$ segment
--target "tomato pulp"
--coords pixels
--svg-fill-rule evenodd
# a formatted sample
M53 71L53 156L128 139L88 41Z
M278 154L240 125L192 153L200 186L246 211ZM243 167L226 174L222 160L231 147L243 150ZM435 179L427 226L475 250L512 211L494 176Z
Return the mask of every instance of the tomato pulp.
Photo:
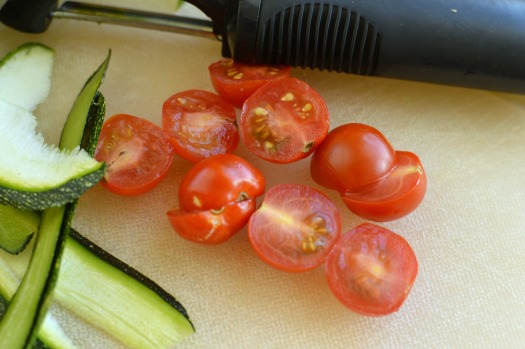
M320 192L307 186L295 184L281 184L273 187L267 192L261 205L249 220L248 229L249 240L255 252L263 261L280 270L291 272L300 272L312 269L323 263L327 255L340 237L341 229L341 219L339 211L333 202L326 196Z
M106 163L107 169L101 185L112 192L122 195L137 195L142 194L152 189L159 184L166 175L173 161L173 149L169 141L168 137L160 127L147 120L126 114L118 114L108 118L103 125L94 157L98 160Z
M352 311L369 316L378 316L390 314L398 310L404 302L412 287L418 272L418 264L415 254L406 240L399 235L385 228L369 223L363 223L342 236L326 259L325 264L325 271L329 287L340 302Z
M303 81L291 77L271 81L267 83L248 98L244 104L241 115L241 134L247 148L260 158L276 163L290 163L304 158L311 154L326 136L329 126L329 114L326 104L320 95Z
M246 99L251 96L254 92L269 81L291 76L291 68L286 66L253 65L234 62L232 59L223 59L212 64L208 68L212 84L219 95L236 107L241 108Z
M169 136L175 151L178 155L192 162L196 162L204 158L219 154L233 152L239 144L239 134L236 119L236 113L234 107L215 94L207 91L199 90L190 90L180 92L171 96L163 103L162 112L162 124L163 128Z

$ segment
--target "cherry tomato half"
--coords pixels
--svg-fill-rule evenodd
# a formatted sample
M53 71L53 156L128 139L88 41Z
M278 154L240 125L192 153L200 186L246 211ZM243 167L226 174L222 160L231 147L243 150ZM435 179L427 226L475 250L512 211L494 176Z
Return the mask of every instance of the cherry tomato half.
M147 120L126 114L118 114L109 118L103 125L94 157L99 161L107 163L107 170L100 184L112 192L122 195L138 195L146 192L157 186L166 175L173 161L173 149L169 141L168 137L160 127Z
M236 113L234 107L213 93L201 90L189 90L177 93L167 99L164 103L162 109L162 126L169 136L176 153L189 161L196 162L204 158L219 154L233 152L239 144L239 134L236 119Z
M230 59L223 59L214 63L209 66L209 73L212 84L219 95L227 101L239 108L241 108L246 99L252 95L255 91L269 81L291 76L291 68L286 66L249 65L235 62Z
M341 231L341 219L339 211L333 202L326 196L320 192L307 186L295 184L283 184L274 186L267 192L261 205L253 214L249 220L248 229L249 240L256 254L265 262L274 267L284 271L293 272L300 272L310 270L323 263L327 255L340 237Z
M185 239L204 244L216 244L224 242L243 228L256 208L256 197L263 194L265 189L265 180L262 173L241 157L231 154L220 154L202 160L196 164L187 172L181 182L178 194L179 198L179 205L167 212L168 219L175 231Z
M241 134L247 148L257 156L266 160L277 163L288 163L302 159L310 155L326 136L329 126L329 114L326 104L320 95L303 81L291 77L271 81L267 83L246 100L241 113Z
M347 207L353 212L366 219L377 221L388 221L398 219L410 213L418 207L422 201L426 191L427 181L425 172L419 159L414 153L395 151L386 138L376 129L367 125L356 123L350 123L338 127L331 131L312 156L310 170L312 178L319 184L338 191Z
M342 236L328 256L325 262L325 269L328 285L338 300L349 309L360 314L371 316L387 315L398 310L404 302L412 287L418 272L418 263L412 248L404 238L385 228L369 223L363 223Z
M364 218L375 221L391 221L405 216L417 208L423 200L426 192L427 180L425 172L418 157L414 153L398 151L396 165L389 175L366 188L356 193L350 193L341 196L345 204L351 211Z
M180 207L187 211L218 210L231 203L259 196L263 194L265 189L265 180L263 174L246 160L234 154L221 154L204 159L196 164L186 173L181 182L178 194L179 202Z
M394 149L383 135L376 129L368 125L357 123L348 123L340 126L330 131L325 139L312 156L310 168L312 178L319 184L327 188L336 190L342 193L359 191L363 187L379 180L387 175L396 164L396 154Z
M217 210L213 209L193 212L190 212L175 208L167 212L168 219L174 230L182 237L187 240L209 245L219 244L225 242L242 229L247 223L251 215L256 210L256 201L254 198L228 204Z

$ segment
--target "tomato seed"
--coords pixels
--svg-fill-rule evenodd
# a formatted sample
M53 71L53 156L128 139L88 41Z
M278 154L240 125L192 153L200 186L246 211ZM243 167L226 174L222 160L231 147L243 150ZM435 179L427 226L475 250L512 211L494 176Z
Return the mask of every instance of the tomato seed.
M293 101L295 98L294 94L290 92L287 93L282 97L281 98L282 101Z

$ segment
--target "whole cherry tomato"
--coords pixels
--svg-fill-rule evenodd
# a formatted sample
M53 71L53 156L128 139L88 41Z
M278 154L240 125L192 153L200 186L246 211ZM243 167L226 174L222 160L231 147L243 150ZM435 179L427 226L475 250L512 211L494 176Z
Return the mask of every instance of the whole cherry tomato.
M342 236L326 259L325 264L325 271L329 287L340 302L353 311L364 315L373 316L387 315L398 310L404 302L412 287L418 272L418 263L412 248L404 238L385 228L369 223L363 223Z
M276 163L290 163L304 158L311 154L326 136L329 126L329 113L323 98L312 88L303 81L292 78L284 78L271 81L267 83L248 98L244 104L241 115L241 134L247 148L260 158Z
M236 113L234 107L215 94L201 90L189 90L177 93L167 99L164 103L162 109L162 124L163 128L169 136L175 151L178 155L192 162L196 162L204 158L219 154L233 152L239 144L239 134L236 119Z
M273 187L267 192L261 205L251 217L248 226L248 232L249 240L256 254L264 261L270 265L281 270L291 272L300 272L312 269L323 263L327 255L340 237L341 231L341 219L339 211L333 202L326 196L317 190L307 186L296 184L281 184Z
M246 100L259 88L269 81L291 76L291 68L286 66L253 65L234 62L232 59L223 59L210 65L209 70L210 77L212 84L219 95L227 101L240 109Z
M94 157L99 161L107 163L107 170L100 184L112 192L122 195L137 195L147 192L159 184L168 172L173 160L173 149L169 141L168 137L160 127L147 120L126 114L118 114L108 118L103 125Z
M243 228L256 208L256 198L264 193L265 187L265 180L261 172L239 156L232 154L220 154L202 160L193 166L182 179L178 194L178 205L167 212L168 219L176 232L182 237L188 240L204 244L218 244L227 240Z
M338 191L347 207L353 212L366 219L377 221L389 221L401 218L410 213L418 207L425 196L427 183L426 175L420 160L414 153L400 151L395 151L386 138L376 129L367 125L356 123L350 123L338 127L331 131L323 142L317 149L311 158L310 169L312 178L321 185Z

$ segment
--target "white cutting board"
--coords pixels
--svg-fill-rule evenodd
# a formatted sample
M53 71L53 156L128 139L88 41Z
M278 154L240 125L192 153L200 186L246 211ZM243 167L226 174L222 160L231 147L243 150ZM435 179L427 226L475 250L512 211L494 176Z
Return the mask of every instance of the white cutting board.
M331 128L346 122L363 122L380 129L397 149L413 151L419 155L428 174L428 192L422 205L408 217L382 225L403 235L412 246L419 260L419 275L406 302L397 314L379 318L369 318L347 311L329 292L321 268L302 274L288 274L272 269L259 260L251 250L244 230L224 245L212 247L199 246L181 239L172 230L164 214L176 202L178 182L192 164L177 157L166 180L152 192L139 197L118 197L97 186L81 198L74 225L83 234L144 273L177 297L188 310L197 332L181 344L179 348L301 348L525 348L525 164L525 97L489 92L307 70L293 69L293 75L306 81L324 97L331 112ZM112 49L112 59L102 90L107 100L107 115L127 113L146 118L160 125L162 102L172 94L187 89L213 90L208 75L207 66L220 58L220 42L170 33L60 20L53 22L47 33L36 35L22 34L0 25L0 56L26 41L39 41L57 50L52 93L47 102L37 109L40 128L48 142L56 142L72 102L86 80ZM236 153L249 159L267 175L268 187L278 183L295 182L317 187L309 177L309 158L291 165L268 164L250 155L242 145ZM72 335L81 348L113 347L100 332L95 334L83 326L74 326ZM345 231L364 221L346 210L335 193L328 192L342 210Z

